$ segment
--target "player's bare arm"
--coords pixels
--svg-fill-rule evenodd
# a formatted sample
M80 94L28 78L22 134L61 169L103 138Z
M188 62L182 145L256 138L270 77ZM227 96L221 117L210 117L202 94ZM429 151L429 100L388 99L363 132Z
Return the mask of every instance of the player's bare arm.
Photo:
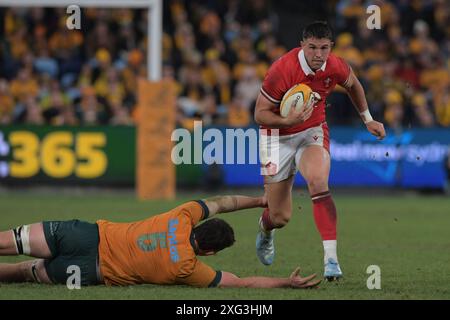
M265 196L257 197L253 197L237 195L227 195L223 196L217 196L209 198L203 200L209 210L209 218L217 214L236 211L239 210L260 207L267 207L267 199Z
M255 122L260 125L270 128L287 128L301 123L307 120L311 115L313 111L313 104L307 104L302 110L298 112L295 109L297 108L291 108L289 113L287 117L282 117L278 114L274 112L278 107L278 105L273 103L261 94L260 93L256 101L255 116Z
M238 287L253 288L294 288L301 289L316 288L320 284L321 280L314 280L317 274L313 274L309 276L303 277L299 276L300 269L298 266L292 273L289 278L260 277L250 277L240 278L232 273L226 272L222 272L222 278L219 287L224 287L234 288Z
M386 136L384 125L380 122L373 120L370 114L364 90L360 82L351 69L351 71L348 79L346 82L345 88L355 107L360 115L366 126L369 132L381 140Z

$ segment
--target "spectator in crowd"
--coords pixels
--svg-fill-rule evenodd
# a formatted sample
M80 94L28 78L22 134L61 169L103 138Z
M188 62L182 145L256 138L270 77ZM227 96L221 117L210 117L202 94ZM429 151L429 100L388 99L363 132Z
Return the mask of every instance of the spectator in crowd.
M384 99L385 103L385 110L384 117L388 126L392 128L398 130L402 128L404 121L404 117L403 98L399 91L392 89L387 91Z
M245 127L249 125L251 121L249 113L242 97L238 95L234 95L233 99L229 105L228 114L228 119L227 123L233 127Z
M9 85L7 81L3 79L0 79L0 125L2 124L4 125L12 122L12 116L14 105L14 101L9 89Z

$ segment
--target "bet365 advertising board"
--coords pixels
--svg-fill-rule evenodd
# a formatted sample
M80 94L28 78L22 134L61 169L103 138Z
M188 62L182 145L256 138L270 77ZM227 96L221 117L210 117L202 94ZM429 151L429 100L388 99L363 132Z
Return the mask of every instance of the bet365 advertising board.
M136 128L127 126L83 127L0 126L0 184L64 184L109 186L122 185L133 186L135 182L136 152ZM387 137L381 143L362 128L331 127L330 132L330 146L332 159L330 179L330 186L362 186L417 188L443 188L447 183L447 172L445 160L448 155L450 144L450 128L414 129L397 132L388 131ZM261 186L263 182L258 161L238 161L229 164L227 153L231 152L235 155L245 149L246 160L250 160L250 151L255 152L258 147L233 144L226 141L228 128L214 128L216 134L223 133L223 149L220 153L223 161L215 161L214 174L222 178L215 180L225 186ZM178 185L189 186L202 186L212 167L206 163L208 150L213 152L211 135L206 126L197 138L193 133L190 142L194 159L195 145L200 141L203 153L199 158L202 163L177 164L176 176ZM297 175L296 185L304 185L303 179ZM259 130L255 126L241 130ZM174 148L178 146L180 142L174 141Z

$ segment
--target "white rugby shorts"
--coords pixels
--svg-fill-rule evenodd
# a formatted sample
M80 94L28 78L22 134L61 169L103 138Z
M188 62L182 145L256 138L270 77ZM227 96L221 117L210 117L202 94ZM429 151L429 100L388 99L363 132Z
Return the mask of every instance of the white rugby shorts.
M278 139L272 135L264 134L265 130L260 130L259 138L259 152L261 167L261 173L264 177L264 183L274 183L282 181L296 174L301 156L306 147L313 145L323 146L329 153L329 130L325 121L321 125L309 128L303 131L294 134L278 136Z

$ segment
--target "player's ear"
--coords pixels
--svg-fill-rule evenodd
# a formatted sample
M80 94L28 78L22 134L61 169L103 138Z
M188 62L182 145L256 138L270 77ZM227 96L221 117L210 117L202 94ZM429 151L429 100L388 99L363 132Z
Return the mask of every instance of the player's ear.
M334 43L332 40L330 43L330 48L333 48L334 47Z
M216 253L215 251L211 250L206 251L200 250L199 255L204 256L208 256L215 255Z

